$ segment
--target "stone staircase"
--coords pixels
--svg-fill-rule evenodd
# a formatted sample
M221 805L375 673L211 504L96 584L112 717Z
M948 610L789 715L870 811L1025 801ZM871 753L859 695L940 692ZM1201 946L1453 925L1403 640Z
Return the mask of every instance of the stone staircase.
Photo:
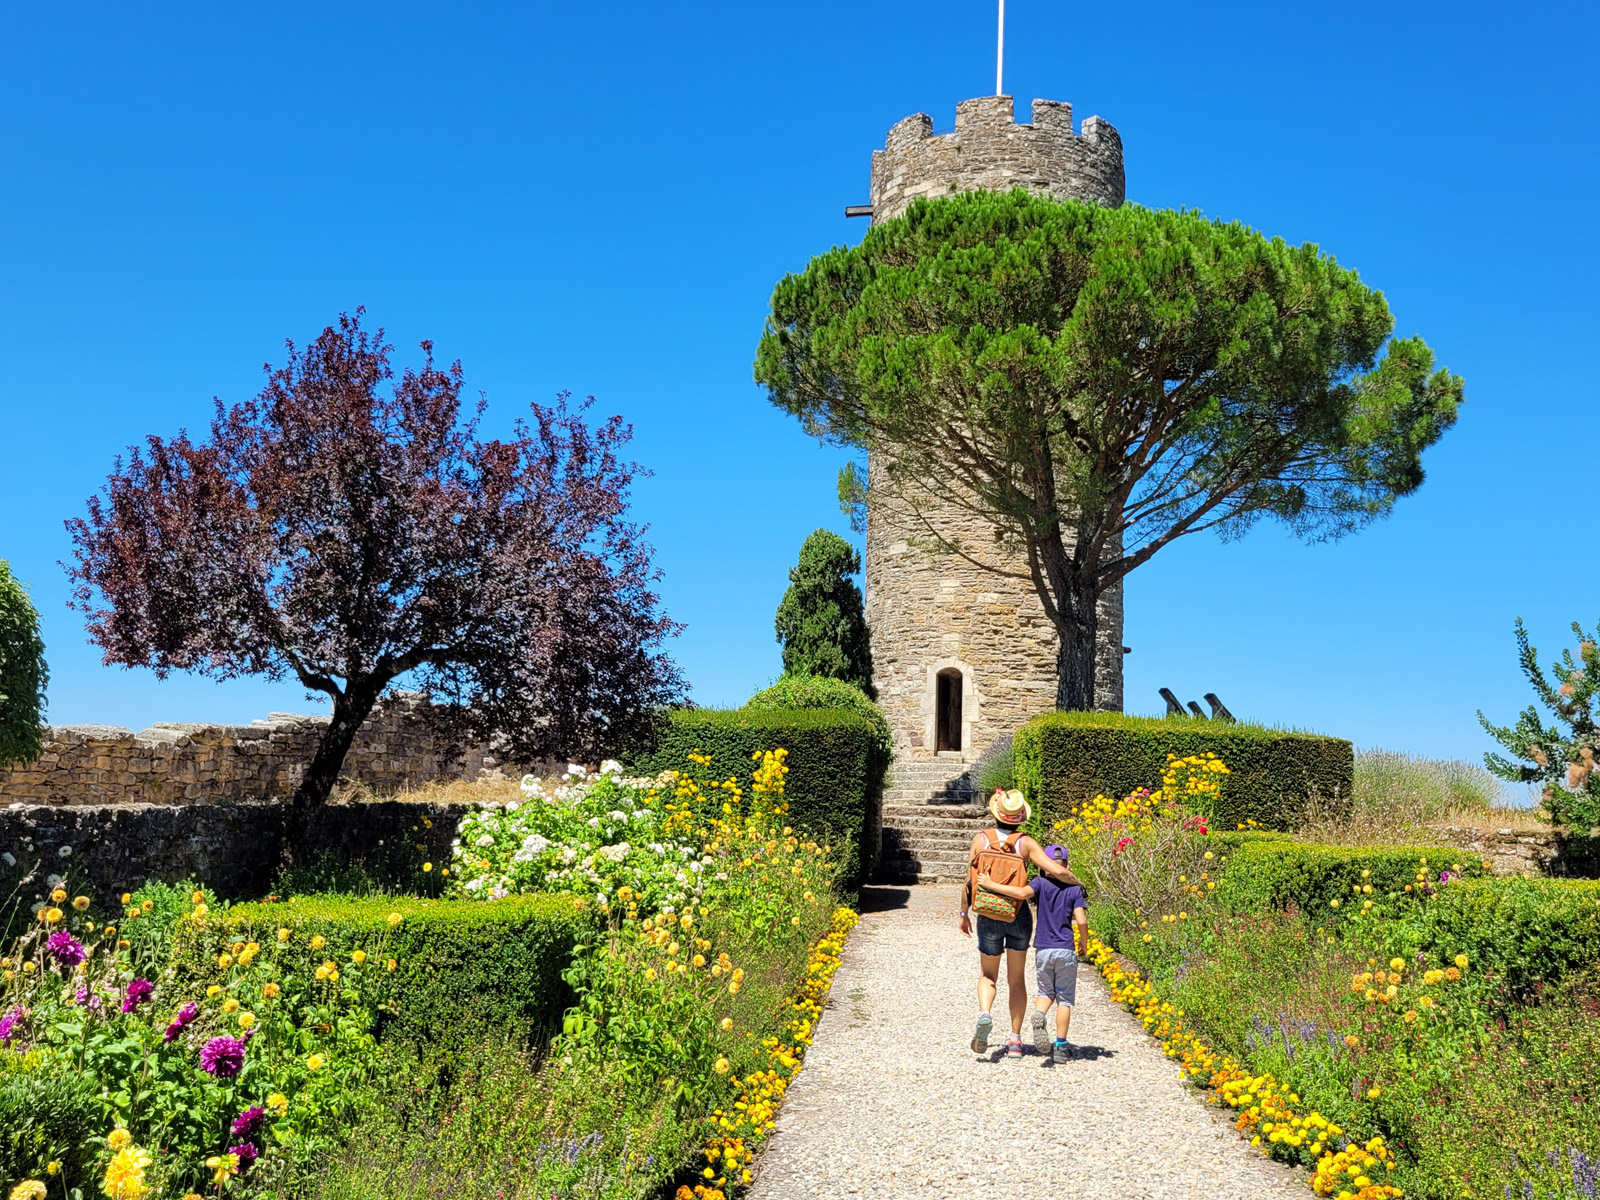
M877 874L878 882L903 884L959 881L965 878L972 835L991 824L986 808L977 802L975 786L967 773L970 763L955 758L895 762L884 798L881 856Z

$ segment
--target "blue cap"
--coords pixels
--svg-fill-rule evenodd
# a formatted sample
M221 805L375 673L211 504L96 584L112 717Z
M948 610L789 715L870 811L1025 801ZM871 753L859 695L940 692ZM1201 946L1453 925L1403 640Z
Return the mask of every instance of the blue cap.
M1059 844L1051 844L1045 848L1046 855L1050 857L1064 862L1068 861L1069 853L1066 847Z

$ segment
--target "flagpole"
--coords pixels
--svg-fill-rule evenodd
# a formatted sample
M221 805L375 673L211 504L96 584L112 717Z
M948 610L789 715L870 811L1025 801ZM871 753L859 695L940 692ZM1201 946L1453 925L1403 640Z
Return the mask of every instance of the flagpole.
M1005 17L1005 0L998 0L998 23L997 46L996 81L996 96L1003 95L1003 73L1004 51Z

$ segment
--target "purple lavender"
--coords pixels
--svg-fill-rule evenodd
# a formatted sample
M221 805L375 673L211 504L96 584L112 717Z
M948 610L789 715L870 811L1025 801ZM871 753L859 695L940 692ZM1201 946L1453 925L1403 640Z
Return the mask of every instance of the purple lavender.
M163 1035L163 1044L169 1043L176 1039L185 1027L193 1021L199 1015L199 1005L191 1001L183 1006L166 1028Z
M70 933L63 930L51 934L46 943L46 951L61 964L67 966L75 966L82 963L87 957L85 949Z
M261 1106L251 1106L242 1112L233 1122L231 1126L231 1132L233 1136L246 1139L253 1138L263 1122L265 1117L265 1109Z
M9 1045L14 1037L19 1033L18 1026L24 1022L29 1014L29 1010L19 1005L12 1008L0 1019L0 1045Z
M220 1036L211 1039L202 1048L200 1054L200 1065L205 1072L220 1078L233 1078L242 1069L246 1044L232 1037Z
M1585 1200L1596 1200L1597 1186L1600 1182L1600 1160L1592 1159L1574 1146L1570 1146L1568 1151L1574 1189Z
M240 1144L229 1147L227 1153L236 1155L238 1159L238 1170L241 1175L249 1169L258 1156L258 1150L252 1142L245 1142Z
M147 1001L152 997L154 990L153 984L143 978L135 978L127 986L121 1008L122 1013L135 1013L139 1006Z

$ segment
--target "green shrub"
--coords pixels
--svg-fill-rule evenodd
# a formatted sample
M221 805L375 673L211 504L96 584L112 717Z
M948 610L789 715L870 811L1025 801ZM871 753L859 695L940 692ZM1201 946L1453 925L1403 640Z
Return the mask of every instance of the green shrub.
M691 752L698 751L710 757L709 775L716 778L747 779L755 752L783 748L788 751L787 802L792 823L838 848L843 883L848 889L870 874L876 859L881 831L881 778L878 733L871 723L849 709L746 709L735 710L694 709L669 713L658 734L658 748L635 762L634 770L648 774L667 769L684 770Z
M1016 787L1016 769L1014 739L1012 734L1006 734L994 741L979 757L970 770L969 774L980 796L991 794L997 789L1011 789Z
M94 1140L106 1134L97 1078L85 1072L38 1070L20 1055L6 1055L0 1081L0 1180L7 1189L24 1178L47 1179L46 1165L53 1161L61 1164L58 1170L63 1178L88 1179L100 1151Z
M1213 820L1218 828L1229 829L1252 820L1269 829L1293 829L1304 816L1307 796L1316 795L1324 809L1348 805L1352 789L1354 752L1348 740L1245 724L1223 724L1183 718L1147 718L1098 713L1052 713L1032 719L1018 730L1014 738L1017 782L1048 825L1076 805L1101 793L1118 799L1138 789L1158 787L1169 753L1183 757L1209 752L1219 756L1229 769Z
M0 559L0 765L32 761L39 752L43 730L42 722L48 676L38 614L22 584L14 578L7 564Z
M755 694L744 704L746 709L772 710L821 709L850 709L873 725L886 768L892 754L892 731L880 708L860 687L845 681L824 676L787 673L767 688Z
M286 955L290 971L313 972L325 960L348 965L353 951L362 950L369 959L362 972L368 1000L377 1012L379 1038L418 1041L495 1031L511 1037L540 1037L556 1027L572 996L561 976L589 924L572 898L529 894L490 902L377 897L309 896L282 902L240 904L215 913L202 928L186 921L180 928L173 954L180 971L203 977L216 973L215 957L237 941L257 941L265 954ZM278 929L291 931L286 943L277 942ZM325 939L320 949L311 950L312 937ZM392 972L383 968L390 958L398 964ZM391 913L401 914L399 925L389 923Z
M1418 912L1396 923L1390 935L1395 949L1404 954L1424 953L1441 963L1465 952L1474 970L1489 969L1514 998L1600 963L1600 882L1517 878L1478 879L1450 886Z
M1482 876L1482 862L1457 848L1433 847L1341 846L1303 843L1282 837L1245 836L1231 847L1214 896L1216 902L1236 912L1261 913L1294 907L1323 919L1335 898L1359 910L1360 900L1351 889L1369 885L1376 900L1415 884L1419 865L1424 859L1429 865L1429 880L1436 885L1440 871L1459 866L1462 876ZM1228 843L1218 842L1218 852Z
M855 684L869 697L873 695L870 635L864 616L862 593L851 577L861 571L860 553L837 535L825 529L817 529L802 544L797 565L789 571L790 584L779 605L775 619L777 638L783 644L782 659L786 674L829 677Z

